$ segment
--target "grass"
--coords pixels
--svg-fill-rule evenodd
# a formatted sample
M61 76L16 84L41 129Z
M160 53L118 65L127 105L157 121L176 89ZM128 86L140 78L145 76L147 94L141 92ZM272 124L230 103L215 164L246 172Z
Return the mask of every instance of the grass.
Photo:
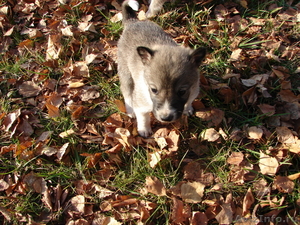
M214 195L219 198L232 192L236 204L241 206L242 200L240 196L244 196L247 190L260 178L265 178L271 186L274 176L258 174L256 170L249 168L250 172L256 173L257 177L253 180L242 185L232 179L231 168L227 161L232 152L244 152L248 164L258 167L260 149L264 151L278 144L273 133L269 139L253 143L237 142L229 139L214 143L205 143L205 148L200 156L191 152L189 144L191 137L199 138L202 131L206 129L208 123L196 117L189 118L189 129L181 132L181 144L176 158L165 158L154 168L150 167L148 153L153 150L142 145L135 147L129 152L123 149L118 156L119 164L110 159L117 156L106 152L110 147L100 143L92 143L82 136L87 123L98 121L95 129L102 137L107 133L102 122L109 116L118 111L114 101L122 98L115 66L107 57L101 58L103 64L112 63L110 71L102 70L95 64L89 64L90 77L85 80L89 86L94 85L99 87L100 98L96 101L79 102L79 93L67 93L57 84L54 91L62 93L65 101L61 107L59 117L49 118L43 105L45 100L42 96L36 101L36 105L28 104L18 92L18 86L22 81L34 78L43 84L44 80L51 78L60 81L69 60L83 61L81 51L88 43L100 40L116 41L120 37L122 29L121 22L114 23L109 20L111 15L97 9L98 17L103 19L96 29L105 29L106 32L80 34L75 41L70 37L61 38L62 55L58 60L58 67L46 66L43 54L45 49L38 51L34 49L24 50L22 54L14 56L13 52L1 53L0 72L0 87L1 91L0 114L7 114L19 108L27 110L28 114L22 114L22 118L27 118L32 114L40 121L36 123L29 120L36 132L30 137L24 137L21 132L12 138L1 128L0 133L0 147L10 147L14 144L21 146L25 138L34 141L45 131L54 131L43 145L59 149L64 143L70 143L69 151L60 162L55 156L37 155L29 159L23 156L15 157L15 150L0 155L0 179L11 179L13 184L32 171L44 179L51 188L61 185L64 190L70 190L67 200L76 195L75 181L81 180L98 182L97 172L109 168L114 174L106 180L104 186L113 189L117 195L129 196L142 200L154 202L157 206L146 222L150 224L171 224L173 202L170 196L159 196L149 193L145 194L140 191L145 185L146 177L157 177L168 190L183 180L183 167L191 160L199 162L205 172L213 174L216 183L224 184L221 192L212 192L209 187L205 189L204 198ZM229 72L240 73L242 78L248 78L258 73L269 73L272 66L281 66L288 68L292 82L292 90L299 95L299 74L294 73L300 62L296 57L290 60L268 61L267 65L258 70L249 69L252 61L245 60L248 67L238 68L228 61L232 52L231 45L236 37L245 35L247 30L241 30L233 37L231 33L231 23L218 21L219 28L214 32L206 33L201 29L209 25L209 21L215 21L213 10L216 3L211 3L205 6L178 3L178 5L166 4L163 14L152 19L167 30L175 29L180 34L190 37L188 45L193 47L206 46L209 52L207 62L201 66L201 70L209 81L214 80L234 88L234 81L222 79L223 75ZM257 105L245 105L240 97L236 102L224 103L219 94L219 89L202 89L202 101L206 107L218 108L225 112L224 121L219 125L229 136L234 128L238 128L245 133L245 127L266 125L266 116L258 113ZM29 214L33 219L50 212L43 204L41 194L17 186L21 193L10 193L0 192L0 207L11 209L12 218L9 222L0 215L0 221L4 224L23 224L21 215ZM268 35L271 31L280 32L284 24L278 26L270 20L263 32L250 36L245 36L237 46L245 51L264 49L263 44L269 41L262 39L262 35ZM247 10L243 9L241 14L243 18L253 17L261 19L272 19L280 11L276 8L270 12L268 8L274 1L251 1ZM284 212L298 207L296 203L300 197L299 193L300 187L297 179L293 192L289 194L274 191L270 197L285 198L285 205L259 209L256 214L261 215L275 209L284 208ZM281 164L287 170L281 170L278 174L285 176L299 172L299 157L288 152ZM76 27L85 13L82 9L82 5L78 4L70 9L65 16L67 23ZM269 92L275 98L265 99L258 93L258 103L277 104L276 94L280 91L280 80L274 77ZM84 105L84 111L77 121L71 118L73 112L67 109L67 103L72 103ZM47 224L65 224L66 208L53 213L54 220ZM17 48L20 43L29 37L14 31L10 50ZM81 153L93 154L101 153L100 162L93 167L89 167L88 158ZM84 193L97 210L104 200L98 198L96 194ZM289 29L293 43L299 42L299 25ZM208 207L203 203L187 205L194 211L205 211ZM27 147L26 151L35 153L42 146L40 142ZM64 138L58 135L75 127L77 133ZM285 1L279 1L277 6L287 8ZM105 214L113 217L116 208ZM42 90L45 96L50 92L47 88ZM98 112L90 116L85 112ZM34 40L36 45L44 40ZM35 62L40 68L33 67ZM29 65L30 69L26 69L25 65ZM134 224L130 221L124 224ZM9 79L16 79L11 83ZM247 29L253 24L249 23Z

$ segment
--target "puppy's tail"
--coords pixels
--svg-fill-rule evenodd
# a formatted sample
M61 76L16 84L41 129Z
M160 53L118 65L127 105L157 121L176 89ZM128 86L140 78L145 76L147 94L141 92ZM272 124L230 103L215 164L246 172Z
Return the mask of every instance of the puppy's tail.
M123 23L127 22L129 20L133 20L137 19L137 16L135 11L138 11L139 5L139 3L135 0L125 0L122 5L122 9Z

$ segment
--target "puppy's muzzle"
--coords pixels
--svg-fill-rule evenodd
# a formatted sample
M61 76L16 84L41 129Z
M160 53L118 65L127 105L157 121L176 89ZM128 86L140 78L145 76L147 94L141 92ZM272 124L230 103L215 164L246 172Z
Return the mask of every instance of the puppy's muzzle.
M175 116L172 114L162 114L164 115L160 115L160 120L163 122L170 122L174 120Z

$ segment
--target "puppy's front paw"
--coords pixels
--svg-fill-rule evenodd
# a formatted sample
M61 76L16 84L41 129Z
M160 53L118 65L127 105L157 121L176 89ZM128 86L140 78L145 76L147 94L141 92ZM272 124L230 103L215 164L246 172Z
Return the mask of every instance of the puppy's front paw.
M138 131L139 135L145 138L150 137L153 133L151 128L145 128L141 129L143 128L138 128Z
M191 106L193 105L187 105L189 106L185 107L183 114L189 116L193 115L194 111L193 107Z

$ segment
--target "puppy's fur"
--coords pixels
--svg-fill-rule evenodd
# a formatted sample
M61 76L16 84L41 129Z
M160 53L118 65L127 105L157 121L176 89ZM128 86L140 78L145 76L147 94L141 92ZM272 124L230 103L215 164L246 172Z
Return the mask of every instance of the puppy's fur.
M153 134L150 125L150 117L149 113L152 112L157 119L162 122L171 122L176 120L184 113L189 115L193 113L192 102L197 96L199 91L199 75L198 68L206 53L205 48L200 48L193 50L179 46L173 41L171 37L167 34L156 24L150 21L139 21L134 10L138 10L138 3L134 0L128 0L123 3L122 7L124 30L122 35L118 43L118 69L121 85L121 90L124 97L127 113L132 117L137 117L138 133L145 138Z
M147 12L146 15L147 18L150 18L156 15L163 7L163 4L168 0L150 0L150 4Z

